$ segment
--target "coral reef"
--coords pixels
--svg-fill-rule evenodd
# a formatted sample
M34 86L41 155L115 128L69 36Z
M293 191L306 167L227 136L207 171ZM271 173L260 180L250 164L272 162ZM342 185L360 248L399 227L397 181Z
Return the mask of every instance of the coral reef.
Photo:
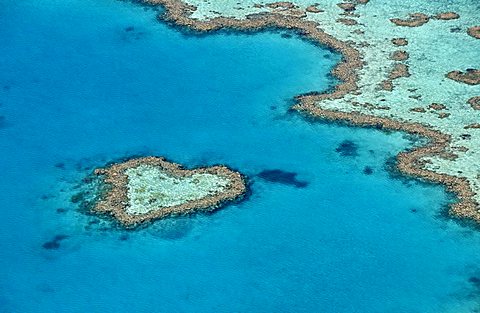
M106 168L95 169L94 173L102 178L104 184L110 185L107 191L95 204L92 210L98 213L106 213L111 215L126 227L133 227L141 223L163 218L174 215L181 215L199 211L212 211L227 201L234 200L245 193L246 187L243 177L238 173L223 166L216 166L205 168L199 168L191 170L183 169L179 164L168 162L164 158L152 157L145 157L114 164Z

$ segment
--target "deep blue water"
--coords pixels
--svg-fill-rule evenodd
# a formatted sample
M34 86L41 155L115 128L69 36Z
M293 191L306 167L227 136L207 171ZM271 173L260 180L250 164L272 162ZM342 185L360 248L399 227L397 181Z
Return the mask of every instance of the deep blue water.
M384 169L386 161L411 143L404 135L311 122L288 110L296 93L328 89L335 83L328 74L340 56L296 38L282 38L282 33L220 34L199 37L187 36L156 21L154 12L132 4L108 0L0 1L0 159L0 312L454 312L472 312L480 296L480 235L439 215L450 199L442 187L396 178ZM82 214L70 200L81 180L94 168L114 159L137 154L161 155L191 167L222 163L239 170L250 178L251 197L212 214L165 220L133 233L111 228L107 221ZM269 170L290 172L277 182L267 181Z

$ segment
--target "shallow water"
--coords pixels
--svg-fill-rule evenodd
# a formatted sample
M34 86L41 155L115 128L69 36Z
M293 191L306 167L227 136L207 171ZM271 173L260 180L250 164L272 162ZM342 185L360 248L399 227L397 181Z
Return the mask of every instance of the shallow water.
M220 34L199 37L187 36L156 21L154 12L129 3L105 0L32 1L3 1L0 5L0 116L1 163L0 196L0 310L6 312L101 312L110 311L167 312L470 312L478 306L480 267L479 234L439 215L450 200L442 187L396 178L384 170L386 161L411 143L401 134L310 122L288 111L293 95L314 90L326 90L336 83L328 74L340 56L294 37L286 39L282 32L251 34ZM115 229L107 221L79 213L70 199L81 181L94 167L119 158L135 154L161 155L190 167L222 163L239 170L250 178L250 198L212 214L165 220L131 233Z

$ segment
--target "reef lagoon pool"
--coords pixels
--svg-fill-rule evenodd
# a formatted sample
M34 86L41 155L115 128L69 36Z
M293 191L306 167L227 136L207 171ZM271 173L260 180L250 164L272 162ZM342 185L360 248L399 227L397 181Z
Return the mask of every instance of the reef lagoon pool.
M340 60L340 55L282 30L254 33L221 32L198 37L158 22L156 9L114 0L8 0L0 2L0 152L2 156L0 187L0 312L436 312L473 312L480 307L480 234L474 229L461 226L443 214L452 197L441 187L397 175L391 165L393 156L415 144L415 139L398 132L384 132L309 120L290 110L295 95L312 91L327 91L338 83L329 73ZM151 155L164 156L189 168L224 164L247 175L249 196L210 214L199 214L162 220L132 231L123 230L108 219L83 213L75 201L83 180L95 168L123 158Z

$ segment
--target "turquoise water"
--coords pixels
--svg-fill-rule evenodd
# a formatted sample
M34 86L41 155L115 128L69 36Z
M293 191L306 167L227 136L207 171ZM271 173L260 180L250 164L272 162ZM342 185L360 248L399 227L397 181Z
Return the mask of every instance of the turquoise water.
M410 145L409 139L398 133L387 134L370 129L359 129L308 121L288 111L293 95L314 90L326 90L336 83L327 74L340 57L324 48L275 32L254 34L219 34L198 37L187 36L154 20L156 12L128 3L106 0L33 1L1 1L0 6L0 128L1 169L0 190L0 312L429 312L472 312L478 305L480 290L480 235L439 215L451 199L442 188L394 177L384 169L387 160ZM136 155L161 155L190 167L223 163L249 176L251 196L216 213L162 221L132 233L113 228L107 221L81 214L70 200L81 181L93 168L115 159ZM267 181L261 171L278 170L298 174L292 183Z

